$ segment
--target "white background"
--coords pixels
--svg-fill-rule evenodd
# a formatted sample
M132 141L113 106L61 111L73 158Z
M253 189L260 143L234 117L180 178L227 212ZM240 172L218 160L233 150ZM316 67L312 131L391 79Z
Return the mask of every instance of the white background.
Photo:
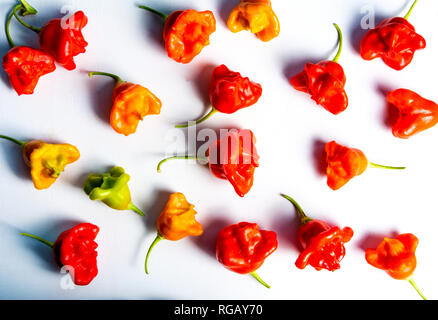
M248 32L232 34L224 22L238 0L148 0L147 4L168 13L178 9L213 10L217 20L217 31L210 37L211 43L190 65L179 64L168 58L161 39L162 25L156 17L135 7L144 1L101 0L53 1L33 0L32 4L40 11L39 16L25 18L34 25L41 26L49 19L62 16L60 11L64 4L85 12L90 21L83 32L89 44L86 53L75 58L78 68L71 73L58 66L56 72L42 78L34 95L18 97L9 85L5 73L1 71L0 94L0 132L23 140L38 139L75 144L81 152L81 160L69 166L56 183L45 192L34 189L18 147L6 141L0 142L0 298L67 299L420 299L406 281L397 281L366 263L363 249L375 246L383 236L411 232L419 238L415 280L429 299L438 298L437 197L438 128L433 128L407 140L395 139L385 122L387 110L384 92L403 87L411 89L429 99L438 101L436 76L438 47L438 4L431 0L420 0L410 20L427 40L427 49L417 52L412 64L398 73L377 60L366 63L355 50L365 31L360 29L361 11L368 4L376 12L376 23L387 17L404 14L412 1L392 0L382 1L342 0L272 1L281 24L281 35L265 44ZM200 165L181 161L166 164L161 175L155 172L156 164L169 150L183 154L187 148L184 140L172 149L173 124L200 117L208 108L207 90L212 68L222 63L263 85L263 96L255 106L230 115L217 114L201 128L248 128L255 132L260 160L252 190L245 198L238 197L230 184L215 177ZM277 231L280 247L257 272L272 287L269 291L251 278L228 271L213 257L216 234L223 226L242 221L256 222L264 229ZM297 221L292 207L279 193L286 193L297 199L309 216L354 229L355 236L346 246L347 254L336 272L297 269L294 264L299 252L296 246ZM50 248L19 236L20 232L34 233L52 241L65 229L84 221L96 223L101 229L97 239L99 275L89 286L63 290L60 283L66 279L54 265ZM346 90L350 100L349 109L335 117L291 87L287 79L302 69L305 62L314 62L333 57L337 38L332 22L337 22L344 32L345 44L340 61L347 75ZM113 80L101 77L89 79L86 73L91 70L114 72L124 79L145 85L163 101L161 115L146 117L135 134L128 137L117 134L108 123ZM321 145L333 139L343 144L363 150L371 161L389 165L405 165L409 168L403 172L370 169L338 191L332 191L318 169ZM156 246L150 260L150 275L146 277L143 265L146 251L155 236L155 221L172 192L183 192L198 211L197 218L205 228L204 236L175 242L163 241ZM147 213L145 220L131 212L118 212L88 198L82 190L84 179L91 172L101 172L113 165L122 165L131 176L130 186L134 203ZM37 36L14 22L10 29L17 44L37 45ZM0 2L0 16L5 17L15 1ZM0 46L2 56L8 49L6 38L2 36Z

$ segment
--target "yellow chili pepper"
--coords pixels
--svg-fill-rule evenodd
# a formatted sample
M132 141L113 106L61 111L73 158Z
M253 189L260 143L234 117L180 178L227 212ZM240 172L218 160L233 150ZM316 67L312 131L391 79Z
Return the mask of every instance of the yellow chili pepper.
M278 36L280 32L280 24L278 19L272 8L270 0L240 0L240 4L235 7L228 18L227 24L230 30L235 33L245 30L249 30L257 36L261 41L269 41Z
M154 246L160 241L164 239L173 241L177 241L188 236L200 236L203 232L202 225L196 221L195 216L197 213L194 209L194 205L190 204L182 193L175 193L170 195L170 197L164 209L157 220L156 227L157 225L157 235L150 247L147 254L145 262L145 271L148 275L148 270L147 265L149 256Z

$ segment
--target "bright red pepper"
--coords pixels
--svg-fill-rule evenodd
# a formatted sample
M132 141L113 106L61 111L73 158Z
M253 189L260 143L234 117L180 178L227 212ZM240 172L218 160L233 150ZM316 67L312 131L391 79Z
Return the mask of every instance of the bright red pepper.
M288 196L282 195L295 206L300 222L300 227L298 233L299 242L303 250L295 262L296 268L303 269L310 264L313 267L318 271L325 269L330 271L334 271L340 268L340 263L346 254L344 244L350 241L353 235L353 231L349 226L342 229L336 226L331 228L326 222L319 220L314 220L305 215L304 211L295 200Z
M410 64L413 59L416 50L424 49L426 46L426 41L421 35L417 34L413 25L408 22L408 18L414 7L418 0L416 0L408 13L404 18L400 17L389 18L384 20L373 29L367 32L361 42L361 57L366 60L372 60L376 58L382 58L385 64L396 70L401 70Z
M209 45L209 37L216 29L216 21L213 12L209 11L204 11L200 12L192 9L186 10L179 10L174 12L169 15L164 14L154 9L144 6L138 7L147 10L161 17L165 22L163 34L166 49L168 56L177 62L185 64L191 62L202 50L205 46Z
M207 160L211 171L216 177L227 180L232 184L237 194L242 197L249 192L253 184L255 168L259 166L258 162L259 158L255 145L256 139L251 130L230 130L223 138L211 143L206 153L206 158L199 158L195 156L179 156L167 158L163 160L158 164L157 171L161 173L161 165L168 160L179 159L186 159Z
M290 80L291 85L297 90L310 94L312 99L318 104L322 106L328 111L335 115L344 111L348 106L348 98L344 88L346 81L346 77L342 66L337 62L341 54L343 40L340 28L334 23L339 35L339 49L337 54L333 61L322 61L316 64L310 63L305 64L304 71L292 77Z
M87 285L96 277L98 273L96 248L98 247L97 243L94 241L99 231L99 227L89 223L81 223L72 228L65 231L60 234L54 243L45 240L37 236L25 233L21 235L35 239L45 244L53 249L55 262L60 268L65 267L72 277L74 284L82 286Z
M43 51L53 56L58 63L68 70L73 70L77 67L74 61L74 57L85 52L88 45L82 34L82 29L88 24L88 19L83 11L78 11L71 17L68 20L64 21L60 18L51 20L40 30L39 34L41 47Z
M219 232L216 245L216 254L218 261L230 270L242 274L250 274L269 289L269 285L262 281L256 272L264 262L266 258L270 255L277 249L278 245L276 233L272 231L260 230L258 225L254 223L242 222L224 228Z
M406 89L398 89L387 94L387 101L398 109L398 118L394 125L393 124L392 132L395 137L406 139L420 132L428 129L434 126L438 123L438 106L435 102L425 99L413 91Z

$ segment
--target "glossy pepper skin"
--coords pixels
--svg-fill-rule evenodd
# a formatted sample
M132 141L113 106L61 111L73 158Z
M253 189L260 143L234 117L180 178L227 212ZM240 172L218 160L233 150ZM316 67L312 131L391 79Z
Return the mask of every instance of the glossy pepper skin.
M283 197L290 201L296 208L300 222L300 226L298 232L298 239L301 246L301 252L295 263L297 268L302 269L310 265L318 271L325 269L329 271L334 271L340 269L340 263L344 257L346 252L344 244L349 242L353 236L354 232L349 226L342 229L336 226L332 227L322 220L314 220L305 215L305 213L295 200L288 196L283 195Z
M150 247L147 253L145 261L145 271L148 275L148 260L152 250L158 242L164 239L172 241L177 241L189 236L198 236L202 235L203 231L202 225L196 220L195 216L197 213L194 209L194 205L190 204L183 193L178 192L171 194L167 203L156 222L157 231L157 235Z
M240 2L232 11L228 19L227 24L228 27L234 34L243 30L248 30L255 35L261 40L266 42L271 40L278 36L280 32L280 24L278 19L272 8L271 1L269 0L240 0Z
M77 67L74 61L74 57L85 52L88 45L82 34L82 29L88 24L88 19L83 11L78 11L65 22L61 18L50 20L39 32L40 43L42 50L53 57L60 64L67 70L73 70Z
M72 277L74 284L81 286L85 286L91 283L94 278L98 275L97 258L98 254L96 250L99 245L94 241L99 231L99 227L90 223L81 223L72 228L65 231L60 234L54 243L47 241L36 236L25 233L22 233L22 235L35 239L45 244L53 249L54 257L56 263L59 268L66 267Z
M114 167L107 172L100 174L90 174L87 178L84 184L84 192L89 196L90 200L99 200L101 201L111 208L117 210L132 210L142 216L145 215L131 202L131 195L128 184L130 177L122 167Z
M428 129L434 126L438 123L438 105L434 102L426 99L411 90L405 89L398 89L387 94L387 101L398 109L398 118L394 125L393 124L392 132L395 137L403 139L407 139L412 136L418 133Z

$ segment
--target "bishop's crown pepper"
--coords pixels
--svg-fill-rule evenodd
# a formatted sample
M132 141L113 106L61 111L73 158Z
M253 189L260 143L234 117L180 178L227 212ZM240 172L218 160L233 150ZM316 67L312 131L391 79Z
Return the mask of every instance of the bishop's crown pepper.
M100 174L90 174L87 178L84 184L84 192L89 196L90 200L99 200L101 201L111 208L117 210L131 210L142 216L144 216L143 212L132 203L131 199L131 195L128 184L130 177L122 167L114 167L107 172Z
M360 175L369 167L374 168L398 170L405 169L405 167L396 167L380 165L369 161L368 160L362 151L354 148L350 148L339 144L333 141L326 143L325 148L327 167L326 171L327 177L327 185L333 190L338 190L353 178Z
M231 114L243 108L249 107L257 103L262 94L262 88L260 84L251 82L248 77L242 77L240 73L229 70L225 65L220 65L213 70L212 77L209 89L209 95L212 106L211 110L203 117L199 120L182 125L176 125L175 128L182 128L202 123L217 112Z
M341 30L337 24L334 24L338 32L339 38L339 48L335 58L331 61L322 61L315 64L307 62L302 72L290 78L290 83L296 90L304 92L310 95L313 100L331 113L336 115L344 111L348 106L348 98L344 88L346 81L346 77L343 68L338 62L342 50L343 42L343 38Z
M65 268L70 274L75 284L81 286L87 285L96 277L98 273L96 248L98 247L97 243L94 241L99 231L99 227L89 223L80 223L74 227L65 231L60 234L54 243L51 242L34 235L26 233L21 233L21 235L35 239L39 241L53 249L55 262L59 268Z
M228 226L221 230L218 235L216 245L216 256L218 261L231 271L241 274L249 274L266 287L270 289L270 286L260 278L256 272L262 265L267 257L271 255L278 247L278 243L276 233L272 231L260 230L259 226L254 223L242 222L240 223Z
M304 269L306 266L310 265L318 271L325 269L329 271L334 271L340 268L340 263L346 254L344 244L350 241L353 236L353 230L349 227L345 227L341 230L338 226L331 227L325 222L321 220L314 220L308 217L298 203L292 198L286 195L281 195L292 203L296 209L300 224L298 234L298 238L302 251L294 264L300 269Z
M251 130L230 130L224 137L211 143L204 157L190 156L177 156L164 159L158 164L157 171L161 173L161 165L169 160L180 159L189 159L198 160L204 162L208 162L210 170L217 178L228 180L233 186L237 194L241 197L245 196L251 189L254 181L254 174L255 170L259 165L259 157L255 145L256 139Z
M164 28L163 35L165 46L168 56L177 62L186 64L192 61L202 50L205 46L209 45L209 37L216 29L216 21L213 12L209 11L203 11L201 12L191 9L183 11L179 10L168 15L146 6L140 5L139 8L147 10L157 15L163 19L165 23Z
M398 89L387 94L387 101L398 109L398 118L394 125L393 124L392 132L394 136L402 139L406 139L418 133L428 129L434 126L438 123L438 106L435 102L426 99L411 90L405 89Z
M415 0L409 11L404 18L400 17L396 17L385 19L373 29L369 30L362 40L360 52L361 56L364 60L372 60L376 58L381 58L386 65L396 70L401 70L410 64L413 59L415 52L426 47L426 41L421 35L417 34L413 25L407 21L418 0Z
M228 28L234 33L244 30L248 30L257 36L261 41L270 41L279 35L280 31L280 24L278 19L272 8L271 1L269 0L240 0L240 2L232 11L229 16L227 23Z
M171 194L167 203L156 222L157 232L156 238L150 246L145 259L145 271L148 275L148 261L150 254L157 243L164 239L172 241L177 241L189 236L200 236L203 232L202 225L196 221L195 216L197 213L194 209L194 205L190 204L186 199L185 195L179 192L177 193Z
M113 103L110 118L110 124L116 132L127 136L136 132L139 122L142 121L145 116L150 115L160 114L162 105L160 99L153 94L150 90L140 85L124 81L118 76L110 73L102 72L90 72L89 75L90 79L94 75L104 75L112 78L116 81L116 85L113 91L112 98Z
M15 139L4 135L0 135L0 139L5 139L15 143L21 147L23 156L25 162L30 168L32 180L36 189L41 190L49 188L57 179L66 166L78 160L80 156L79 150L74 146L70 144L51 144L38 140L34 140L26 142Z
M41 76L51 73L56 69L55 62L52 56L49 55L40 50L25 46L16 46L10 35L9 29L12 18L19 13L21 16L38 13L34 8L28 5L26 1L21 0L21 3L15 6L7 19L5 28L6 36L11 48L3 58L2 64L4 69L8 75L11 85L17 93L18 95L27 94L33 94L39 80Z
M427 300L417 286L413 278L413 274L416 268L417 262L415 252L419 241L417 237L410 233L398 235L395 239L386 238L386 236L376 249L366 249L365 256L367 262L374 267L386 271L388 275L397 280L407 280L415 289L422 298Z

